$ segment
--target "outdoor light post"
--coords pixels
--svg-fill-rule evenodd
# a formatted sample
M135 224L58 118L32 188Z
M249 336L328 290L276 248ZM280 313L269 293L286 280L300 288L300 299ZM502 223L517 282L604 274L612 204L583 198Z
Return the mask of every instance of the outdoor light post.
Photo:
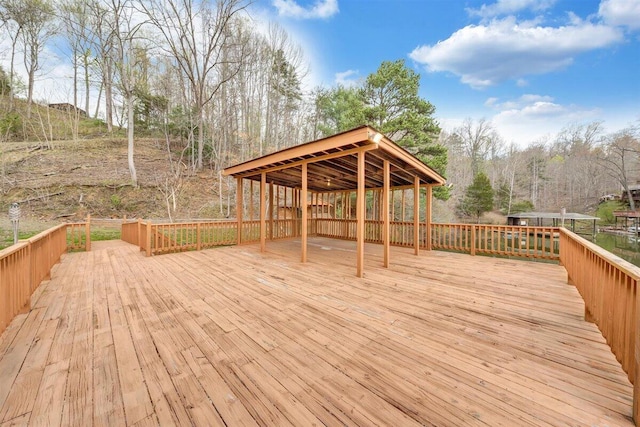
M19 221L21 213L20 207L18 203L12 203L9 209L9 218L11 222L13 230L14 240L15 245L18 241L18 235Z

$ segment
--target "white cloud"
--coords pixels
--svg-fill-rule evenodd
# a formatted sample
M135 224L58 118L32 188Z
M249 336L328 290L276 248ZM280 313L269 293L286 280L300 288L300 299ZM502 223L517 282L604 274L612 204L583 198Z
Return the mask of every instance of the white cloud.
M311 7L304 7L300 5L294 0L273 0L273 6L277 9L280 16L290 17L300 19L325 19L330 17L339 12L338 4L338 0L317 0Z
M552 103L554 99L552 97L533 94L525 94L517 98L512 100L508 100L503 102L499 102L499 98L491 97L486 100L484 105L491 108L502 111L512 109L519 108L528 107L536 103Z
M554 4L556 0L498 0L497 2L489 5L483 4L479 9L468 8L465 10L472 16L478 16L485 19L494 17L514 14L523 10L530 10L537 12L545 10L549 8Z
M459 76L462 82L478 89L490 86L512 79L518 80L527 75L548 73L562 69L570 65L574 57L583 52L606 47L622 40L623 36L619 30L605 25L587 22L559 27L545 27L534 24L530 21L518 23L513 16L502 19L496 19L485 25L470 25L455 32L449 38L434 45L425 45L417 47L408 55L415 61L426 66L430 72L449 72Z
M335 83L342 86L347 87L351 87L357 83L357 77L360 71L351 69L343 72L339 72L335 74Z
M491 108L496 114L490 119L497 131L508 141L523 147L532 142L542 139L546 136L559 132L567 123L578 122L589 122L603 119L601 110L596 108L586 108L576 105L564 105L556 102L552 96L532 94L524 94L518 98L503 100L494 97L488 98L485 102L485 106Z
M599 7L599 14L604 20L608 24L616 26L625 26L632 30L636 30L640 29L640 1L634 0L602 0L602 1Z

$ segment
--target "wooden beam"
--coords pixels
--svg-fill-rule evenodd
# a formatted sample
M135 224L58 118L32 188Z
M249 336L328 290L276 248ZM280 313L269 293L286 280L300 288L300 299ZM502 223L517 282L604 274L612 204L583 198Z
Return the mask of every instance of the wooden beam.
M301 214L302 219L301 230L301 260L303 263L307 261L307 206L307 165L305 162L302 166L302 187L300 196Z
M223 170L223 175L232 175L244 173L245 171L252 170L263 167L267 167L271 164L283 162L295 158L311 155L316 153L339 148L351 144L356 144L364 142L371 144L369 140L369 128L365 126L360 128L320 140L305 144L293 147L256 159L230 167Z
M259 204L260 226L260 244L261 252L264 252L266 249L266 200L266 173L262 173L259 192L260 194Z
M356 265L357 277L363 278L364 272L364 242L365 220L365 211L366 207L365 202L365 151L358 153L358 169L357 174L358 178L357 195L356 209L357 225L356 223L357 231L356 235L357 241L357 258Z
M237 228L237 243L239 246L242 242L242 234L243 212L243 178L237 178L237 189L236 196L237 194L236 206Z
M393 157L403 161L418 173L421 173L429 177L439 184L444 186L445 180L443 177L401 147L384 137L379 144L381 149ZM407 166L402 169L407 170Z
M414 251L415 255L419 255L419 226L420 222L419 213L420 203L419 205L420 180L418 176L415 176L414 179Z
M396 186L390 185L391 190L395 191L400 190L407 189L411 189L415 188L413 183L409 185ZM341 188L335 190L327 191L327 193L342 193L346 191L353 191L353 188L352 190L345 188ZM439 184L420 184L420 188L426 188L430 186L439 186ZM367 189L372 190L377 190L381 191L383 187L370 187ZM357 174L357 170L355 173Z
M305 164L315 163L319 162L347 156L358 153L362 151L366 151L378 149L378 145L373 143L368 143L365 145L344 150L308 158L265 168L266 169L257 169L253 168L239 175L244 177L257 174L257 173L264 172L269 173L285 169L293 168ZM325 150L318 149L318 151L323 151ZM226 174L232 174L224 172Z
M384 246L383 253L383 265L387 268L389 267L390 253L390 221L389 198L390 189L389 185L390 175L390 166L389 162L385 160L383 166L383 178L384 182L382 200L381 204L382 206L383 230L383 242Z

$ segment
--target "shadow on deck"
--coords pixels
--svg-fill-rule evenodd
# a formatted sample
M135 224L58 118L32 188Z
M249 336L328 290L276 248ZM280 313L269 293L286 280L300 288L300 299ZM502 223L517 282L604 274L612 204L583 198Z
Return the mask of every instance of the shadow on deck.
M48 282L43 282L32 298L32 311L15 319L0 338L0 423L40 425L159 425L178 424L215 425L424 425L447 426L581 425L631 426L632 387L596 326L583 320L584 304L575 288L566 284L566 271L557 265L431 251L414 256L411 249L391 248L391 268L382 268L382 246L366 245L364 280L353 277L355 242L312 237L309 241L309 263L299 263L299 240L269 242L265 254L252 244L145 258L136 247L119 241L93 243L91 252L66 254Z

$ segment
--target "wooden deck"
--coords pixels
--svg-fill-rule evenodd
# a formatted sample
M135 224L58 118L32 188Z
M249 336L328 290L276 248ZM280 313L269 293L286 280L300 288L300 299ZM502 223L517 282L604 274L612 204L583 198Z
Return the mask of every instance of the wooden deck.
M381 268L382 246L367 245L365 279L354 278L355 242L316 238L310 239L308 264L299 263L299 240L268 242L266 254L256 245L230 247L145 258L137 247L121 242L93 242L91 252L65 255L34 296L30 313L16 317L0 339L0 425L220 425L309 426L314 425L553 426L631 426L632 387L594 324L583 322L583 302L574 287L567 285L565 269L557 265L481 257L435 251L414 256L411 249L392 248L390 269Z

